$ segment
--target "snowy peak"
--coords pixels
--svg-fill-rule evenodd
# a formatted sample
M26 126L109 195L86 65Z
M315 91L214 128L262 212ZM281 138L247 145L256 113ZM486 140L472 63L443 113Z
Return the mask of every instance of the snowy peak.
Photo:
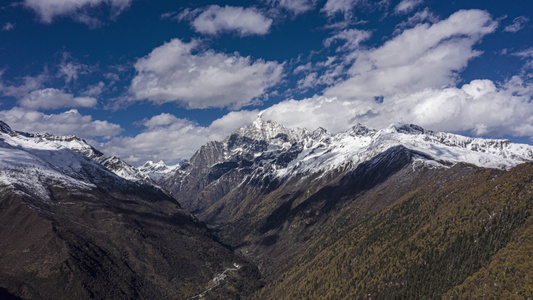
M268 120L264 120L261 114L251 125L240 128L233 132L232 135L236 135L247 138L259 141L262 140L267 141L281 137L284 137L289 140L296 140L301 138L307 131L298 128L294 129L290 129L281 124Z
M30 151L43 150L55 150L68 149L81 154L86 157L99 163L117 175L125 179L133 181L143 181L150 184L154 183L145 175L124 161L116 157L108 157L98 150L93 147L83 139L76 136L61 136L44 133L30 133L14 131L5 123L0 120L0 133L8 136L3 139L13 146L22 147Z
M370 129L363 125L359 123L351 127L347 132L346 130L346 134L354 136L367 136L376 133L376 130Z
M232 168L245 168L277 177L284 178L297 174L304 175L332 172L356 167L362 163L368 161L394 147L401 147L411 151L417 162L432 168L446 168L460 162L468 163L487 168L509 169L523 162L533 161L533 147L525 144L514 144L506 140L473 138L447 133L434 132L413 124L394 124L383 130L370 129L358 123L347 131L332 135L321 127L311 132L304 129L291 129L271 121L265 120L261 116L250 125L236 130L222 142L210 142L203 146L193 157L190 162L191 168L196 170L208 168L218 164L231 163Z
M143 165L137 169L144 174L148 176L153 180L156 181L163 176L167 174L171 173L180 167L181 163L179 164L169 166L165 164L161 159L159 162L155 163L152 161L148 161Z
M415 135L418 134L423 134L427 132L421 127L417 125L413 124L396 123L391 125L386 129L389 131L393 131L398 133L411 134ZM428 131L428 133L433 133L430 131Z
M14 131L10 128L11 127L2 121L0 121L0 132L6 133L8 134L13 132Z

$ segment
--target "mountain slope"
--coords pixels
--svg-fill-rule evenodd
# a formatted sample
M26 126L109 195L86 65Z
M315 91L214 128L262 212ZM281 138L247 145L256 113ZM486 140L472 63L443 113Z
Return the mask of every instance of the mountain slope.
M180 196L180 201L188 208L194 211L203 211L214 202L211 198L218 199L233 188L250 178L277 182L281 182L293 176L316 177L330 176L343 170L352 170L360 164L371 159L390 148L401 146L421 155L419 161L429 166L443 168L448 167L459 162L464 162L483 167L508 169L520 163L533 160L533 148L528 145L514 144L504 140L490 140L475 138L469 138L451 134L427 131L415 125L396 124L379 131L369 129L361 125L357 125L345 132L336 135L332 135L320 128L311 133L304 129L289 129L260 117L251 125L237 130L221 142L213 141L203 146L196 152L188 163L182 164L178 170L162 177L158 181L173 194ZM202 192L209 188L214 195L206 195ZM217 185L212 188L208 185Z
M531 295L531 277L533 270L526 259L533 244L528 235L531 231L531 218L530 211L533 204L533 164L525 164L506 172L459 164L436 177L429 183L406 195L397 202L381 212L354 226L342 227L332 236L326 237L307 249L292 269L261 291L260 298L322 299L385 298L469 298L473 297L494 298L527 297Z
M347 238L347 234L360 235L354 228L358 228L417 189L425 187L435 179L445 186L453 181L442 181L446 174L460 174L471 167L463 164L470 163L498 175L522 163L533 160L533 148L528 145L513 144L508 141L469 138L451 134L428 131L415 125L395 124L384 130L377 131L358 125L345 132L333 135L320 128L312 132L302 129L289 129L259 117L253 124L237 130L221 142L213 141L201 147L190 160L172 174L161 177L158 183L167 189L187 208L191 210L228 244L257 263L266 281L274 283L261 294L266 298L283 298L302 295L313 298L313 294L280 294L277 285L290 291L290 284L282 285L276 279L283 274L294 275L292 283L306 275L298 269L322 249ZM334 281L337 275L330 272L326 274ZM302 290L312 291L313 287L305 286ZM312 256L304 249L314 249Z
M178 299L190 297L203 291L212 284L212 279L237 263L242 267L235 271L209 296L217 298L231 298L248 293L259 285L258 274L254 267L217 242L189 212L181 208L177 201L158 188L143 181L130 181L118 176L99 163L75 151L34 135L22 136L0 123L0 240L0 285L2 294L34 299L130 299L135 298L156 299Z
M114 173L119 176L132 181L142 181L151 184L155 184L149 177L116 156L108 157L101 152L90 145L84 140L75 136L58 136L46 133L30 133L14 131L4 122L0 121L0 131L5 134L9 134L11 143L37 149L57 149L69 149L79 153L101 164Z

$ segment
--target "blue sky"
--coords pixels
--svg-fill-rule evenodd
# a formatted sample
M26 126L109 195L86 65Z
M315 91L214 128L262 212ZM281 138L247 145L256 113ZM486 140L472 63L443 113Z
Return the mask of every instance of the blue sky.
M312 130L320 126L334 133L346 130L358 122L378 130L396 122L414 123L429 129L484 137L507 138L517 142L531 143L533 135L533 3L528 0L497 1L361 0L162 1L130 0L0 0L0 118L17 130L81 136L109 155L118 155L134 165L161 159L170 164L189 156L208 140L221 140L236 128L251 123L262 110L264 117L292 127L305 127Z

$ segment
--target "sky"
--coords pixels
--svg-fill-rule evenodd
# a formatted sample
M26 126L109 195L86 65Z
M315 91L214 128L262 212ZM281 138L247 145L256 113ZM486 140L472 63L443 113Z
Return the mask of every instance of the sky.
M377 130L399 122L416 124L430 130L451 132L474 137L503 138L516 142L533 144L533 2L529 0L450 0L290 0L222 1L76 0L0 0L0 119L20 131L80 136L108 155L117 155L136 167L149 160L172 164L191 157L200 146L211 140L222 140L235 129L250 124L258 115L289 127L303 127L311 131L321 126L332 133L344 132L357 123Z

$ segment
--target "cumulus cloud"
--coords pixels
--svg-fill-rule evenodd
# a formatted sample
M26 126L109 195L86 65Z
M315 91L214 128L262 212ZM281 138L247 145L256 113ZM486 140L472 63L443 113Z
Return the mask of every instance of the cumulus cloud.
M481 54L481 52L474 50L473 46L485 35L495 31L497 24L487 12L478 10L457 11L447 19L434 24L419 24L413 28L404 31L378 48L356 51L350 55L355 58L355 62L348 71L350 78L327 89L323 94L330 97L338 97L347 99L362 98L371 99L378 97L411 93L428 88L439 88L456 84L458 72L465 68L469 60Z
M243 57L237 54L226 54L208 51L198 53L199 44L196 40L186 44L178 39L174 39L155 49L148 55L140 59L135 63L136 75L132 81L129 90L133 100L142 100L147 99L155 103L176 102L188 108L228 107L235 109L251 104L265 94L267 90L279 82L282 78L283 64L261 60L254 60L249 57Z
M46 23L52 23L56 17L65 16L69 16L80 22L93 26L98 26L100 22L96 18L92 17L87 13L87 9L89 9L104 5L111 7L114 17L130 6L132 0L24 0L23 5L32 10L38 15L41 22Z
M289 11L297 15L304 13L315 8L317 3L317 0L268 0L267 2L271 5L275 7L279 7Z
M183 122L187 122L186 120L180 119L179 119L173 115L168 113L162 113L162 114L154 116L152 118L142 121L143 125L150 129L157 127L164 126L177 123L183 121Z
M140 165L149 160L162 160L168 163L173 163L181 159L188 159L204 144L209 141L216 140L222 140L235 129L249 124L256 118L258 111L249 111L231 112L221 118L214 121L207 127L201 126L189 120L178 118L172 114L162 113L142 122L146 128L143 132L133 137L116 137L109 141L100 145L101 150L110 155L116 155L126 160L133 165Z
M362 123L372 128L382 129L392 123L399 122L414 123L433 130L451 132L469 132L474 135L500 137L504 135L533 137L533 83L526 81L519 76L514 76L499 87L493 82L489 80L474 80L460 87L451 87L442 89L434 88L429 88L406 95L392 95L384 98L382 104L375 101L345 101L338 98L316 97L300 100L290 100L279 103L265 110L263 114L264 118L279 122L290 127L304 127L310 129L314 129L320 126L325 128L332 132L341 132L358 122Z
M403 0L394 8L394 12L397 14L404 14L408 13L412 11L418 6L423 3L423 0Z
M514 76L500 86L489 80L474 80L460 87L430 88L404 95L393 95L384 97L382 102L360 100L356 101L347 101L339 98L318 96L301 100L285 100L262 111L262 117L291 127L298 127L313 130L321 126L333 133L343 132L357 123L362 123L371 128L382 129L393 123L399 122L414 123L435 131L456 132L468 132L473 135L481 136L500 137L504 135L533 137L533 83L526 81L519 76ZM148 160L157 160L162 159L169 164L183 158L190 158L199 147L209 141L222 140L235 129L249 124L256 118L259 111L242 110L231 112L206 127L200 126L194 122L164 113L142 121L147 130L134 137L117 137L101 145L105 153L117 155L138 166Z
M217 5L213 5L204 9L186 10L177 16L178 20L190 20L194 30L200 33L214 35L225 32L237 32L240 36L259 35L264 35L268 33L272 23L272 19L267 18L258 10L254 8L248 8L227 6L223 7Z
M65 92L54 88L47 88L33 91L21 99L19 100L19 104L24 107L32 109L54 109L68 107L94 107L97 103L97 99L90 97L75 97L71 94Z
M9 110L0 111L0 119L8 124L14 129L19 131L44 133L45 132L58 135L75 135L84 138L104 137L107 138L118 135L123 130L120 125L98 120L92 120L92 117L88 115L81 115L78 111L74 109L61 113L48 115L41 112L26 109L26 108L15 107Z
M504 28L504 31L514 33L519 31L524 28L527 23L529 22L529 18L525 16L519 16L514 19L512 23Z

